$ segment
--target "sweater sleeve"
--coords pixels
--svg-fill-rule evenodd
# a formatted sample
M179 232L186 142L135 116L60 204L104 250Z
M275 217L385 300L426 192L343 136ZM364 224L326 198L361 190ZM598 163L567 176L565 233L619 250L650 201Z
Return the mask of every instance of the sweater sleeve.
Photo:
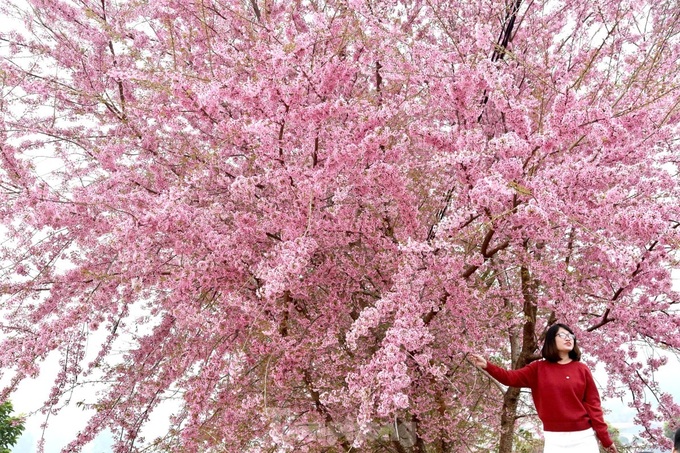
M586 367L585 371L586 375L586 385L584 399L584 406L588 414L593 428L596 433L598 438L604 447L607 448L613 444L608 432L608 426L604 420L600 397L595 383L590 370Z
M487 361L487 366L485 369L490 375L501 383L508 386L515 387L534 387L536 382L536 375L537 377L535 362L517 370L507 370L499 367Z

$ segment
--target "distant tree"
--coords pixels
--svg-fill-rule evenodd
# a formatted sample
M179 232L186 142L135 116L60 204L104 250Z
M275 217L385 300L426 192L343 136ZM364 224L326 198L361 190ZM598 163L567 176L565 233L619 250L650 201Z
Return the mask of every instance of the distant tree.
M10 416L14 409L10 401L6 401L0 405L0 453L10 453L10 447L16 444L25 427L23 417Z
M637 436L633 436L632 440L628 440L627 438L621 436L620 430L609 424L609 433L616 446L619 453L651 453L653 447L652 447L648 441ZM606 450L600 446L600 453L606 453Z
M679 428L680 428L680 419L677 419L673 421L674 422L668 421L664 422L664 429L663 427L664 436L670 439L674 438L675 431Z
M620 436L620 431L616 428L609 424L609 433L611 438L616 446L619 452L627 452L628 450L624 444ZM600 444L600 453L606 453L606 449L604 449Z

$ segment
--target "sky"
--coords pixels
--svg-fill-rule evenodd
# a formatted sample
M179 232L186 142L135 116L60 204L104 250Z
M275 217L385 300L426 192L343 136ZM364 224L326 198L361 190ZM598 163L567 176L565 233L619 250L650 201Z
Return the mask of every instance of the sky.
M628 406L631 400L628 398L623 400L613 399L603 400L603 407L606 412L605 416L605 420L618 429L623 437L630 440L641 432L641 426L634 424L635 410ZM668 355L668 364L655 373L656 379L663 391L672 395L675 402L680 404L680 362L676 356ZM606 372L603 367L597 367L594 373L594 376L599 385L606 383ZM653 398L650 398L650 402L654 404Z

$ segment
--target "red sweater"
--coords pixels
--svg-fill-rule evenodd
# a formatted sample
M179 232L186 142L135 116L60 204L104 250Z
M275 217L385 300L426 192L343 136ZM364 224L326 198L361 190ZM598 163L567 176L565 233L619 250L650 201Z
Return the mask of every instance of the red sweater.
M563 365L542 360L538 360L518 370L506 370L487 362L486 371L501 383L513 387L530 387L536 409L546 431L561 432L581 431L592 427L601 443L606 448L612 444L603 415L599 394L590 371L587 366L576 360Z

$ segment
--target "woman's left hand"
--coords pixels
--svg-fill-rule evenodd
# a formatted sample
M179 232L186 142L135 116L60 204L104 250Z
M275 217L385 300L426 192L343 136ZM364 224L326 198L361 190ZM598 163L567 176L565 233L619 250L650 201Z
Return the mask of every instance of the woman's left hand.
M606 448L607 452L612 453L618 453L618 451L615 444L610 445L612 446Z

